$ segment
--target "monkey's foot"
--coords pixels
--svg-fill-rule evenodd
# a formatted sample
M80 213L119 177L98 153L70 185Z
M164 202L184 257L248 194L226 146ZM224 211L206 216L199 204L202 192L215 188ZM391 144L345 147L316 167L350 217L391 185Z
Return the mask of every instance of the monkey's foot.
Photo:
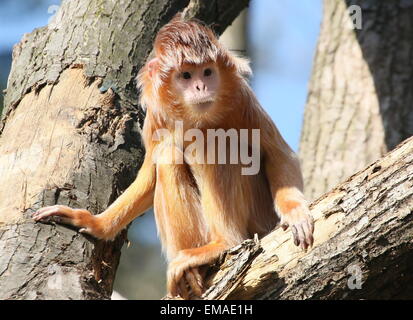
M177 257L178 259L173 260L170 264L168 268L168 294L173 297L181 296L184 299L188 299L192 296L201 297L204 291L203 282L203 276L201 271L199 267L195 266L191 266L189 260L185 261Z
M214 240L203 246L181 250L177 255L170 263L168 267L168 294L174 297L179 296L187 300L190 296L190 290L196 297L201 297L204 290L204 273L207 269L201 267L209 264L216 260L224 250L228 249L229 245L222 241L218 240Z

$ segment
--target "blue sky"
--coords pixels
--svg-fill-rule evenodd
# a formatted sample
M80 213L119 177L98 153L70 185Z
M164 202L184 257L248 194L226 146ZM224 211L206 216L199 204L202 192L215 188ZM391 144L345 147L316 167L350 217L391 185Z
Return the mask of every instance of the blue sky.
M293 149L297 151L300 137L303 113L307 95L307 85L310 78L312 65L322 14L321 0L302 0L298 1L284 0L251 0L250 15L249 38L252 52L254 76L251 82L259 100L274 121L284 137Z
M43 26L47 24L48 20L51 16L48 12L48 6L61 3L57 0L41 0L42 5L38 6L32 6L29 4L37 2L33 0L28 1L26 0L0 0L0 52L11 47L17 42L18 42L24 33L30 33L35 28Z

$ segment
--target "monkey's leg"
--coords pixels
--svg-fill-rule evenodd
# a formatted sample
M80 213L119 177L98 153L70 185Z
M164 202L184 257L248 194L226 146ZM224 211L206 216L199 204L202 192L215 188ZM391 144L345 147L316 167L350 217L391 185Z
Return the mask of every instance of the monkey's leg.
M190 265L185 261L178 260L182 256L182 252L189 252L194 248L201 246L209 242L208 232L202 215L198 189L188 166L184 164L158 164L156 169L157 179L154 198L154 207L156 221L163 248L167 255L169 261L171 262L168 267L168 292L174 296L179 295L184 298L188 298L191 290L194 294L198 296L202 294L202 278L197 268L203 263L193 263Z
M193 268L209 264L215 261L223 251L241 242L247 238L247 218L246 214L247 210L241 210L239 206L244 203L238 192L234 191L234 187L241 182L237 177L234 177L234 171L238 168L214 165L192 165L191 168L195 176L201 197L200 202L202 215L202 219L207 226L208 238L203 245L192 245L192 247L182 248L170 263L168 270L168 290L173 296L186 294L182 288L181 281L186 278L187 271ZM235 171L238 175L240 171Z

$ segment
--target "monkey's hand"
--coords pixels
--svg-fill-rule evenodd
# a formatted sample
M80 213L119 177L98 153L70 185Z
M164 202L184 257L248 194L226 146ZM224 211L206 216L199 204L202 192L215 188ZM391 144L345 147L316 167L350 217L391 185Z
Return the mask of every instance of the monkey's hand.
M313 219L306 205L301 204L281 216L281 221L280 223L283 230L287 230L289 226L292 229L294 244L301 247L304 251L305 250L313 245L313 241L314 223Z
M56 222L74 226L80 228L78 232L86 233L98 238L100 238L100 234L96 217L91 214L88 210L82 209L73 209L69 207L61 205L55 205L53 206L45 207L38 210L32 214L32 218L36 221L46 222L50 220Z

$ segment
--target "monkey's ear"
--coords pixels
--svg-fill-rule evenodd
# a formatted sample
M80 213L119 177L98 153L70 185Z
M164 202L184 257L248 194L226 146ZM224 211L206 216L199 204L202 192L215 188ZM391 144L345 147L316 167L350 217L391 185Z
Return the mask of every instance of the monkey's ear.
M154 58L150 60L147 65L148 71L150 77L153 78L157 72L159 67L159 60L158 58Z

